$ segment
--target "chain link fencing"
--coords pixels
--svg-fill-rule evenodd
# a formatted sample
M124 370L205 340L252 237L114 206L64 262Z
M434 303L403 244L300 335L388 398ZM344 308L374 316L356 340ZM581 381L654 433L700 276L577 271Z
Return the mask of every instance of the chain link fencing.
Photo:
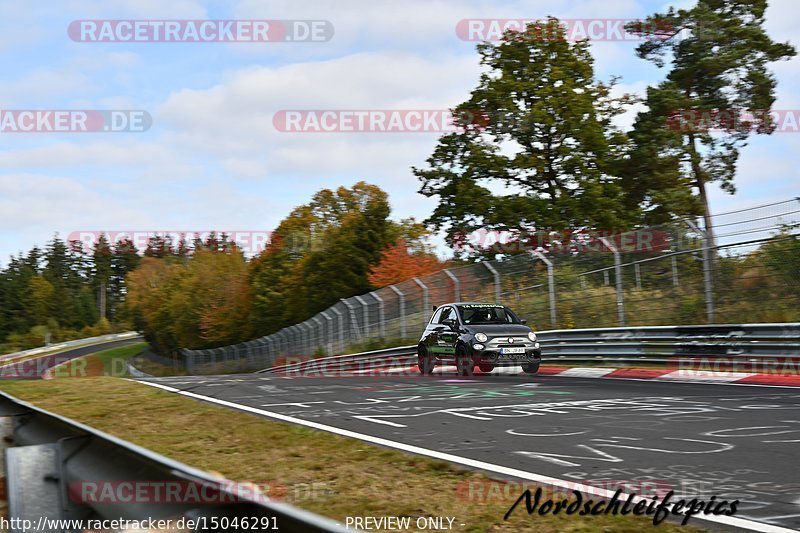
M790 200L717 214L712 227L716 239L712 241L702 226L689 218L664 226L602 236L571 235L568 239L551 236L544 247L539 246L498 260L459 265L350 298L346 298L305 321L252 341L213 349L180 351L188 374L204 374L256 370L282 363L287 356L308 357L339 354L416 343L435 306L454 301L499 301L511 307L536 330L654 325L709 324L800 321L800 197ZM519 239L504 244L504 234L490 234L491 246L520 247Z

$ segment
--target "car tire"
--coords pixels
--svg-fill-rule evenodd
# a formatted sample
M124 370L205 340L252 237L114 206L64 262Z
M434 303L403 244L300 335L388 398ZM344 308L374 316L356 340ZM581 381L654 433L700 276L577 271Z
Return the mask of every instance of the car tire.
M490 373L494 370L495 366L491 364L482 364L478 365L479 370L484 373Z
M524 373L529 374L537 374L539 370L540 365L540 361L535 363L531 363L522 365L522 369Z
M455 360L458 374L462 376L472 376L474 371L474 362L463 345L459 345L456 349Z
M435 364L433 357L428 354L425 346L419 346L418 349L418 367L421 374L426 375L430 375L433 371Z

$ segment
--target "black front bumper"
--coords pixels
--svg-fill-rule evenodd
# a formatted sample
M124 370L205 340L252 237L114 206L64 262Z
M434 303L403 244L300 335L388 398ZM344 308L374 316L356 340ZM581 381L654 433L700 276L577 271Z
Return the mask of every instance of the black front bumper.
M525 354L514 354L504 355L500 354L498 349L493 348L482 350L472 350L473 359L476 364L490 364L497 367L508 366L518 366L524 364L535 364L541 362L541 349L531 348L526 348Z

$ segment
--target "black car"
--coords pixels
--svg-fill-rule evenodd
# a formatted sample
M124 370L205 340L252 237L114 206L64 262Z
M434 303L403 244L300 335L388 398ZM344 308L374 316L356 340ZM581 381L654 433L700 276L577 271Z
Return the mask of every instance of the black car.
M541 362L541 350L535 334L524 320L519 319L510 308L496 303L456 302L443 305L436 308L418 344L418 366L422 374L430 374L438 363L454 362L460 375L471 375L477 366L482 372L490 372L497 366L521 366L524 372L531 374L537 373Z

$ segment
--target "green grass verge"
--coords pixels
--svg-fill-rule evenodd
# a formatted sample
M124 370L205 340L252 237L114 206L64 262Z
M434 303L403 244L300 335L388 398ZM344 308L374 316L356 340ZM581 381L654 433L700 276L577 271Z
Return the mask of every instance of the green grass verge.
M516 487L493 483L484 475L444 462L385 448L324 432L274 421L196 401L130 381L107 377L89 377L81 379L0 382L4 391L42 407L87 424L183 462L237 481L249 481L271 487L270 495L311 511L343 522L347 516L455 516L454 530L471 532L488 531L584 532L595 531L638 532L652 529L652 522L646 518L603 516L592 517L528 515L519 507L507 522L502 517L521 491ZM657 530L670 533L700 531L692 527L682 527L664 522ZM104 364L120 356L119 349L92 356ZM122 354L135 351L131 345Z
M55 367L48 373L52 379L98 377L99 376L128 377L127 363L129 359L139 354L147 347L147 343L141 342L101 351L96 353L73 359Z

